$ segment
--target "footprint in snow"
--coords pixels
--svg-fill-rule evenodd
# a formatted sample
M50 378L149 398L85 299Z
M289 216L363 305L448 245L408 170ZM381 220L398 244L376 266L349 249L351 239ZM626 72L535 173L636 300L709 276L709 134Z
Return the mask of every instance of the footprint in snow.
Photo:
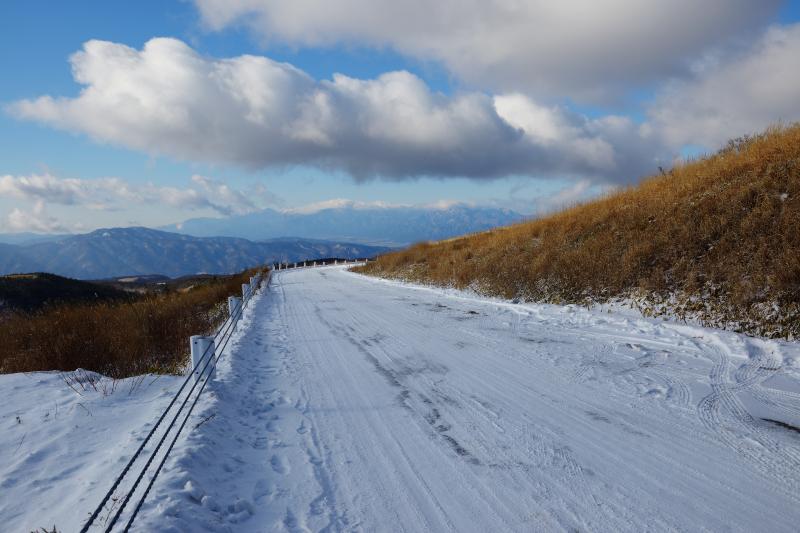
M255 502L259 502L261 499L270 497L275 491L275 487L266 479L261 479L256 482L254 489L252 497Z
M227 521L231 523L239 523L251 517L254 513L254 509L252 503L246 500L237 500L235 503L228 506L228 512Z
M285 474L289 472L289 467L285 460L281 457L277 455L273 455L270 460L270 464L272 468L276 473L281 474Z
M189 497L193 501L197 503L201 503L203 498L205 494L199 487L194 484L189 479L184 485L184 491Z

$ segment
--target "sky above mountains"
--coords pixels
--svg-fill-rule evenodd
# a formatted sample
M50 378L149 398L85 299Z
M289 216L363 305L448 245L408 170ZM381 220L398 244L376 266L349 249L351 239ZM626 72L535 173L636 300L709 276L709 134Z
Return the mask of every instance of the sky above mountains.
M753 133L773 123L800 120L800 1L693 0L625 0L548 2L444 0L440 2L364 0L217 0L65 3L33 1L0 4L0 66L5 74L0 89L0 232L73 232L102 226L163 225L194 217L242 215L262 208L307 209L309 205L397 205L447 205L458 202L493 205L532 214L590 197L612 187L633 183L680 158L715 150L730 138Z

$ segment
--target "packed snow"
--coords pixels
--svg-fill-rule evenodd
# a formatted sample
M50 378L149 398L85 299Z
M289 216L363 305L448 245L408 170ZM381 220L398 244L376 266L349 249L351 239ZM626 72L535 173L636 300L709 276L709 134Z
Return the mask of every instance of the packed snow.
M79 370L71 373L46 372L0 375L0 517L0 531L25 533L42 528L52 531L54 524L59 532L76 532L98 503L160 413L169 402L178 384L173 376L144 376L117 381Z
M723 331L641 317L632 312L564 306L516 304L360 276L338 267L289 270L276 273L268 290L254 299L218 372L135 524L138 531L642 531L646 530L797 531L800 508L800 343L758 339ZM113 394L91 391L79 396L54 374L0 376L0 391L8 401L1 407L0 522L11 532L46 526L72 531L92 509L113 477L168 399L172 377L143 383L130 394L121 386Z

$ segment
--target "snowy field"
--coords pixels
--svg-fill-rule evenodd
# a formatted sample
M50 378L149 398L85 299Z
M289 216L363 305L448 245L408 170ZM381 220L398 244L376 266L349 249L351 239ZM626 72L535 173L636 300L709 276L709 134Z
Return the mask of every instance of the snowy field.
M201 402L189 434L181 440L135 525L138 531L726 531L796 531L800 521L800 413L800 344L755 339L727 332L641 318L632 313L591 311L570 306L516 305L367 278L334 267L277 272L268 291L255 298L210 390ZM0 523L5 531L24 531L48 525L72 532L97 501L111 478L166 401L175 377L144 383L130 393L122 387L109 396L92 390L79 396L54 374L0 376Z
M78 373L79 381L66 373L40 373L0 375L0 516L0 531L12 533L27 533L35 529L57 527L59 532L77 531L111 485L113 478L123 467L179 385L176 377L149 376L115 382L97 375Z

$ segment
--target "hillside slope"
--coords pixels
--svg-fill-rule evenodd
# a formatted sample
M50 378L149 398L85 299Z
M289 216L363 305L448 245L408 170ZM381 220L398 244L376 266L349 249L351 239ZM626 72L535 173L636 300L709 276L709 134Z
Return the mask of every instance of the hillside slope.
M134 297L129 292L107 285L76 280L46 273L33 273L16 275L0 276L0 312L8 310L16 310L33 311L48 305L68 303L91 303L121 301L131 301Z
M663 314L700 319L703 323L771 337L800 335L800 125L774 128L751 139L738 139L713 156L677 166L668 173L645 180L642 184L545 218L461 238L415 246L407 250L383 256L361 270L374 275L473 289L482 294L535 301L588 303L630 298L648 314Z

